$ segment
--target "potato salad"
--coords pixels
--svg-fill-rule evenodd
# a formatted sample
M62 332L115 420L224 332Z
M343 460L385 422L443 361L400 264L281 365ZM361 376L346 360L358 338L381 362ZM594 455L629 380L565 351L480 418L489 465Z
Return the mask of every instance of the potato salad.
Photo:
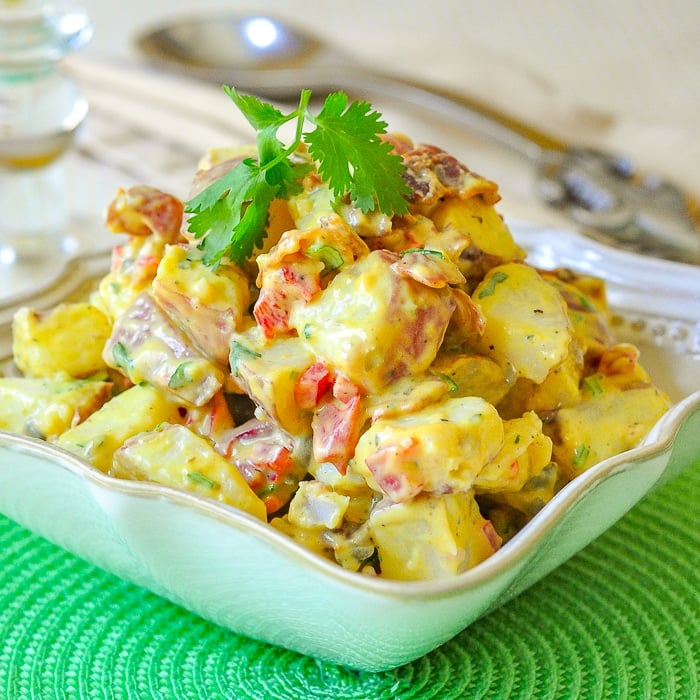
M115 478L150 481L198 494L243 511L340 566L367 575L410 581L451 577L484 561L524 526L568 482L603 459L635 446L669 407L669 400L640 366L638 349L614 339L603 281L565 269L545 270L532 267L497 209L498 185L474 172L444 150L389 133L382 138L405 165L408 211L393 216L360 208L348 197L337 197L303 144L292 159L305 167L302 186L270 202L263 246L240 264L225 255L211 265L189 227L183 200L145 185L119 190L106 210L106 229L119 235L109 271L85 298L48 309L23 308L15 314L13 328L14 375L0 378L0 428L52 442ZM193 196L256 151L248 147L214 149L205 155L193 180Z

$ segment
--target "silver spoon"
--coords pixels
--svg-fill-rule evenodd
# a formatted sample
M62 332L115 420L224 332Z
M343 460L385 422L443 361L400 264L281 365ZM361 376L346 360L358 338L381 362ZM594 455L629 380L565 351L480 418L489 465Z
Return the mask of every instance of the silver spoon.
M434 113L518 153L534 165L536 193L548 204L568 214L583 232L622 248L682 262L700 264L700 205L670 182L636 173L627 159L595 150L571 146L532 125L526 124L465 95L448 92L365 69L319 39L268 16L236 16L225 14L180 19L138 35L135 44L154 66L209 81L233 85L240 90L277 100L296 100L302 87L320 94L339 89L368 99L387 98Z

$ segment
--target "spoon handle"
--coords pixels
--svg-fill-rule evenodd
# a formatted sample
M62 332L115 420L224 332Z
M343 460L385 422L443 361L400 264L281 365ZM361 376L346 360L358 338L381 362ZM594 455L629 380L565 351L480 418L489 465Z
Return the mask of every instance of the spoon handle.
M388 97L434 113L438 112L442 117L452 121L508 148L534 162L538 162L546 151L568 151L568 145L556 137L463 93L432 86L428 87L420 83L374 73L354 72L345 72L334 78L350 91L375 94L384 98Z
M694 264L700 263L700 220L696 201L672 183L634 173L625 160L606 153L573 147L554 136L466 95L383 75L359 71L338 71L333 78L337 86L360 95L388 98L438 114L528 159L534 165L536 190L545 203L561 210L585 230L615 245L639 252Z

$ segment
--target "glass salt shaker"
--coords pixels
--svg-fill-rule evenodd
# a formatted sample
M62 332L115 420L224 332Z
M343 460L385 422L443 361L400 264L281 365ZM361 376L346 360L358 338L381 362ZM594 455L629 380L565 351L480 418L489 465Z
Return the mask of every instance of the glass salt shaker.
M69 230L65 186L65 174L61 157L71 145L76 131L87 115L87 102L77 85L60 70L60 62L66 55L83 47L92 37L92 26L86 13L72 3L31 0L0 0L0 264L10 264L40 256L44 258L53 251L69 252L74 243Z

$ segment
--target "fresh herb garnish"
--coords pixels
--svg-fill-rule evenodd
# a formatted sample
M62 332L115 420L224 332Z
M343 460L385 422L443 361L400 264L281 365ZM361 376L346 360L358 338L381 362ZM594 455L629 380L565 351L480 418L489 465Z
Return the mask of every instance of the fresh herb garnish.
M572 464L575 469L579 469L584 466L588 458L590 453L590 449L587 445L583 444L578 444L574 450Z
M339 269L345 262L341 253L335 248L326 244L313 244L308 247L307 252L310 256L319 260L324 264L326 273Z
M239 265L251 255L255 247L262 247L270 203L277 198L287 198L302 191L301 181L311 168L310 163L291 158L303 142L311 157L317 164L319 175L328 184L336 200L348 195L351 201L365 213L378 209L386 215L403 214L408 211L407 195L410 191L402 176L405 167L400 156L392 152L392 145L379 137L386 132L387 125L367 101L356 100L351 103L344 92L328 94L318 115L309 110L311 91L302 89L297 109L287 114L253 96L241 95L233 88L224 86L224 90L257 132L258 160L247 158L188 202L184 210L190 214L189 229L200 242L205 264L216 265L225 255ZM285 145L277 136L280 127L295 119L297 124L291 145ZM316 128L304 131L307 121Z
M247 347L236 340L232 340L230 344L229 358L229 362L234 376L238 376L238 370L239 362L244 358L260 358L261 354Z
M444 260L445 256L443 252L439 250L424 248L409 248L399 252L399 256L403 257L406 255L414 253L418 253L426 255L430 255Z
M595 375L591 375L583 378L583 383L593 397L601 396L604 392L604 391L600 383L599 378Z

